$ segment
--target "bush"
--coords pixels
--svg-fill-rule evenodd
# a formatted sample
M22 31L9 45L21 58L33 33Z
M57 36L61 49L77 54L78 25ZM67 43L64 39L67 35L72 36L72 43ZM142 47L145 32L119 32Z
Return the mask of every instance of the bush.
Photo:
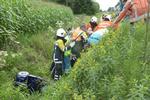
M61 4L63 4L70 7L73 11L75 14L83 14L92 15L97 13L98 11L99 13L99 8L100 8L98 3L94 2L91 0L71 0L73 1L69 0L52 0Z
M138 29L134 31L130 31L130 26L128 26L128 23L125 23L120 30L116 31L117 32L112 31L104 38L103 39L100 44L88 50L87 54L82 54L81 59L78 60L69 76L63 80L62 80L55 85L55 87L51 86L49 87L52 91L47 92L52 95L49 97L58 98L64 96L63 98L69 98L76 99L74 98L83 99L106 99L104 100L112 99L117 100L128 99L132 100L136 99L137 100L146 99L150 98L149 92L150 86L148 83L150 74L149 73L150 68L147 66L150 66L150 63L146 63L150 58L146 58L146 62L143 58L143 51L145 43L145 38L143 34L145 34L145 28L146 27L141 24L137 24L135 27ZM64 89L64 83L68 88L68 90ZM146 55L150 55L148 50ZM49 98L48 94L45 94L44 97L48 96ZM147 45L149 49L150 45ZM67 92L70 95L66 95ZM149 40L148 43L149 44Z
M92 15L96 14L99 10L99 6L96 2L92 2L91 0L82 1L80 0L76 0L72 2L74 4L72 5L71 6L71 7L74 13L77 14L82 14L83 13L88 15ZM80 10L75 10L78 9Z

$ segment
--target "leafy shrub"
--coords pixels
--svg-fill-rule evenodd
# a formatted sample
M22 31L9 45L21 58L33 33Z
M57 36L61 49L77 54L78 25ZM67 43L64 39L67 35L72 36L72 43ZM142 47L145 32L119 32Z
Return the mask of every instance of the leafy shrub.
M99 4L95 2L94 2L91 0L82 0L84 1L78 0L51 0L57 2L61 4L63 4L70 7L73 11L75 14L83 14L92 15L97 13L98 11L99 13Z
M25 100L25 94L22 94L19 89L13 88L12 89L13 85L8 82L4 82L6 83L4 84L0 87L1 90L6 90L4 91L0 91L0 98L3 100L13 99L14 100L19 100L17 99Z
M122 25L122 28L117 31L110 31L110 33L103 38L99 45L97 45L90 49L88 51L86 54L82 54L81 59L79 59L72 71L70 75L56 84L54 87L52 86L47 90L50 91L46 94L44 94L44 97L48 97L48 93L52 95L50 97L60 99L64 95L64 99L68 98L77 99L85 99L87 100L92 98L93 99L102 99L107 100L111 99L116 100L128 99L133 100L139 100L144 99L148 100L150 98L149 93L150 86L148 81L150 80L148 71L150 70L148 66L150 66L149 63L144 63L143 56L143 51L145 43L145 38L143 34L145 34L145 26L144 26L140 23L139 23L134 26L138 29L134 31L129 31L131 27L126 23ZM64 84L66 84L69 89L69 90L64 89ZM69 97L64 94L66 93L70 94ZM150 54L148 50L147 55ZM148 61L149 59L150 58L145 59ZM148 47L149 49L149 45L147 45ZM49 90L51 89L52 91Z

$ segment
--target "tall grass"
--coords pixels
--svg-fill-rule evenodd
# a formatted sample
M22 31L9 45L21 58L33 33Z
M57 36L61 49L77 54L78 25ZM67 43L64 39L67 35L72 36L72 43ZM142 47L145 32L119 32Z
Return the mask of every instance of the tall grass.
M116 31L111 30L109 34L105 36L101 42L97 45L92 48L88 49L88 52L84 53L75 65L68 77L63 77L60 81L55 83L55 84L50 81L49 74L49 68L51 56L53 45L53 38L55 33L53 29L57 28L58 21L62 22L66 27L70 25L73 19L72 13L70 9L59 5L55 7L50 6L51 4L44 3L39 1L30 2L26 0L1 0L0 3L0 41L0 45L1 49L5 49L8 45L10 48L10 43L14 43L16 37L20 44L19 49L12 51L8 51L8 55L5 57L6 65L2 67L0 65L0 99L5 100L11 99L16 100L20 99L23 100L38 100L36 99L45 100L68 100L72 99L79 100L107 100L111 99L116 100L122 100L126 99L133 100L149 100L150 96L149 94L150 86L150 76L149 72L150 60L149 56L150 54L150 41L148 41L148 46L146 62L144 56L144 40L145 27L143 23L138 23L135 25L136 31L130 31L131 25L130 27L128 23L124 23L120 29ZM30 95L25 92L20 92L20 90L13 87L13 79L16 73L21 70L25 70L32 74L37 75L43 77L49 81L48 87L43 91L43 94L36 94ZM49 32L41 32L39 31L47 30L49 27Z
M0 46L2 50L3 46L5 49L10 43L14 42L13 43L17 42L15 40L18 34L32 34L37 33L41 31L45 31L50 26L54 28L57 26L57 22L61 21L66 25L64 26L69 26L70 24L73 20L73 14L71 10L70 9L63 6L61 6L51 7L51 4L47 3L43 3L42 1L38 0L37 2L33 2L28 0L1 0L0 3L0 34ZM36 6L38 3L41 3L41 6ZM35 9L35 5L36 7Z
M29 93L25 91L21 93L20 89L14 88L13 83L14 78L16 74L20 71L25 70L34 75L40 76L47 80L48 81L50 81L49 70L50 65L51 61L51 56L53 49L53 44L54 40L55 32L54 30L59 27L59 22L63 23L63 28L69 27L73 20L73 15L72 11L68 8L67 7L55 4L47 3L37 0L31 1L33 0L0 0L0 52L1 54L1 50L7 50L6 55L0 54L0 63L3 62L3 64L0 64L0 95L0 99L5 100L13 99L14 100L23 100L35 98L39 99L37 97L41 95L30 96L28 97ZM39 5L41 6L36 6Z

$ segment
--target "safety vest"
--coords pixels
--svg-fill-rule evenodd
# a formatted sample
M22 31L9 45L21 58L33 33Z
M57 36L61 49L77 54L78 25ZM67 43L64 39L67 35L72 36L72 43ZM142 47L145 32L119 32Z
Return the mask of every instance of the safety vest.
M148 7L149 3L148 5L148 0L128 0L125 5L123 10L119 15L117 19L115 20L114 24L116 24L120 22L126 15L129 15L130 17L130 22L135 22L141 19L143 19L147 17L148 15Z
M55 42L54 46L54 50L53 59L55 63L63 63L64 54L65 48L65 46L63 40L59 39Z
M112 23L111 21L104 21L100 23L99 23L95 30L95 31L109 27L113 24Z
M64 53L64 57L70 56L71 54L71 49L67 50L65 50ZM69 45L70 43L70 35L68 35L64 38L67 40L65 44L65 45Z

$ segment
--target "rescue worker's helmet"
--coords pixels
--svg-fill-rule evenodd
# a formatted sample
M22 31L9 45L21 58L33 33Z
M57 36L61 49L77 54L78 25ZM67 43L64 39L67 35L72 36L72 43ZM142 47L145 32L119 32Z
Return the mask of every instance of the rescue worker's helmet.
M98 21L97 17L93 16L90 21L90 22L95 23L97 23L97 19Z
M61 28L57 30L57 34L56 35L60 37L65 37L66 32L65 31L63 28Z
M106 19L110 21L111 21L112 18L111 15L106 15L104 19Z

